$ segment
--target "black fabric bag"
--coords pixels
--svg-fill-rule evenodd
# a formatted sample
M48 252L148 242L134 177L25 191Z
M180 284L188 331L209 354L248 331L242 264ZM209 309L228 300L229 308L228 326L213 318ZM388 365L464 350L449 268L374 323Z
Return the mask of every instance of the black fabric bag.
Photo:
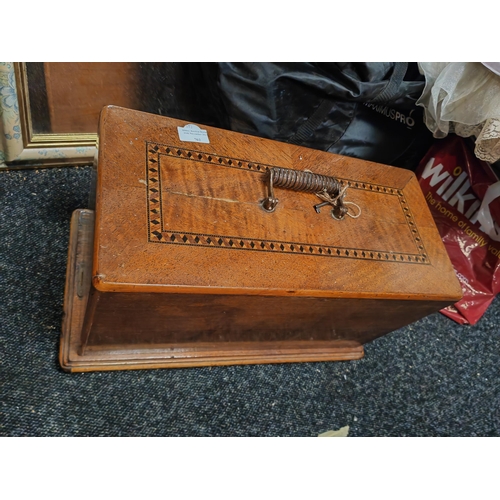
M423 110L414 104L423 91L424 79L420 74L416 63L375 63L179 63L166 66L167 75L177 75L163 89L163 94L156 98L157 109L151 111L178 118L258 136L414 170L434 140L422 120Z

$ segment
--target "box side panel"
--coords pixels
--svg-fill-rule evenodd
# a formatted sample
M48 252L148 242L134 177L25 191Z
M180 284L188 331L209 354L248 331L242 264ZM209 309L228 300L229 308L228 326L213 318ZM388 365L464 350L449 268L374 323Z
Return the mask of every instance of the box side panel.
M408 324L449 304L441 302L420 301L344 299L327 299L288 297L165 294L149 293L102 293L94 317L88 341L88 347L135 348L160 344L181 345L187 343L202 343L304 341L310 342L340 340L350 340L363 343Z

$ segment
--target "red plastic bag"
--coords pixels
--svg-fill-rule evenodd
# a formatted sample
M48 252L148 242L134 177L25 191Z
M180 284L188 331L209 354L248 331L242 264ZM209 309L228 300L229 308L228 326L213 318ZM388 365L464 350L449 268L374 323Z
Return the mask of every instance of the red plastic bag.
M462 287L463 299L452 306L440 311L460 324L476 324L500 290L500 227L496 221L500 221L500 183L489 164L476 158L469 142L457 136L451 135L437 142L422 160L416 172L421 187Z

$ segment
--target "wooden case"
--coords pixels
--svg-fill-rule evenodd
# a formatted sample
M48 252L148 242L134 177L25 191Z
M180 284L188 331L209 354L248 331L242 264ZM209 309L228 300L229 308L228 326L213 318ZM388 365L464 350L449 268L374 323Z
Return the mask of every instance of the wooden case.
M414 174L410 171L200 125L198 130L188 127L179 139L186 122L112 106L105 108L100 117L95 210L77 210L72 218L60 361L64 370L77 371L356 359L363 357L363 344L460 300L462 291ZM279 167L337 178L353 216L360 210L359 218L333 219L329 205L315 211L320 200L315 194L274 187L274 195L280 200L272 213L261 206L269 191L267 181L270 169Z

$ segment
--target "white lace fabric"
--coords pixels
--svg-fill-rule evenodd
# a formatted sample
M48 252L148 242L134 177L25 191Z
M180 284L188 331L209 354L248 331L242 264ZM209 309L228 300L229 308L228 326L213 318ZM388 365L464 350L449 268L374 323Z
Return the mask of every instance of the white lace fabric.
M478 62L466 63L461 62L431 63L419 63L420 72L425 76L426 83L422 94L416 104L424 107L424 119L427 126L436 138L444 138L451 132L463 137L475 137L475 154L479 159L492 163L500 160L500 76Z

